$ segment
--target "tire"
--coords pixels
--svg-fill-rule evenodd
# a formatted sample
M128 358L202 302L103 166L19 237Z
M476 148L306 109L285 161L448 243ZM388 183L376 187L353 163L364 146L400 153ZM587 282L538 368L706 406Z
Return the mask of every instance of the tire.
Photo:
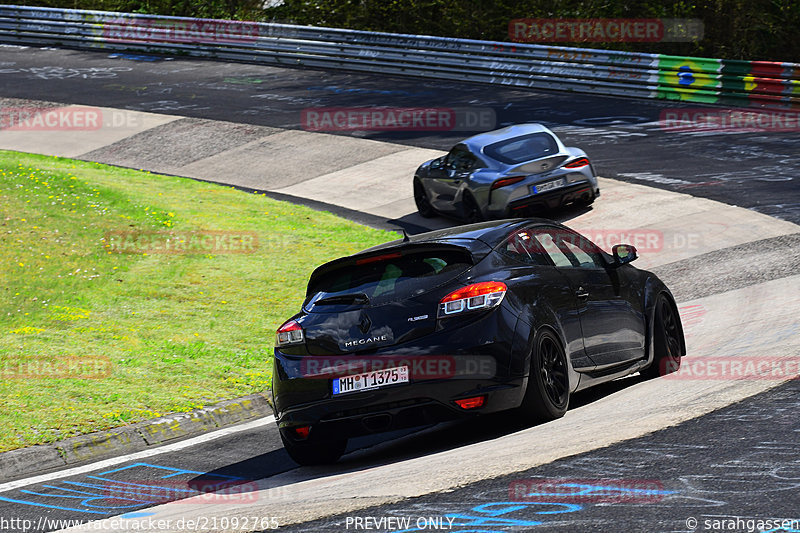
M483 215L477 203L471 194L465 191L462 202L463 208L463 218L468 223L473 223L482 222L484 219Z
M436 213L429 200L422 184L416 178L413 185L414 191L414 198L417 209L420 215L424 218L429 218L434 217Z
M653 347L654 353L654 358L650 366L639 373L646 379L651 379L677 371L680 367L682 355L681 336L678 315L668 298L662 294L658 296L654 313L654 343Z
M538 336L531 357L531 366L526 391L519 411L526 420L532 422L546 422L563 417L567 410L569 403L569 376L566 355L564 350L555 334L548 330L543 330Z
M286 438L281 431L281 437L284 447L291 459L301 466L319 465L335 463L344 453L347 443L346 439L334 441L312 442L305 442L299 443Z

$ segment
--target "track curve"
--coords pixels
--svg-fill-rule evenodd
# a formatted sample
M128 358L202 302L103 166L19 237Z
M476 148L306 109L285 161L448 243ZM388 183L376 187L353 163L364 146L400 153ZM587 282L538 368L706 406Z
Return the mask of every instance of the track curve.
M602 196L591 209L565 210L560 220L598 240L626 233L641 236L646 244L637 265L654 270L675 290L687 335L688 361L732 357L745 361L768 355L783 361L800 358L797 317L800 313L800 250L795 211L797 183L769 170L771 162L797 154L797 134L758 137L672 138L648 129L664 104L512 91L488 95L488 89L402 80L376 80L368 77L182 60L138 62L62 50L1 49L0 93L4 106L22 106L19 96L87 105L112 105L107 116L125 116L124 126L97 132L0 132L0 147L65 155L256 189L348 213L359 212L376 225L431 227L414 213L409 177L415 166L462 136L373 135L369 138L308 132L298 127L299 108L311 105L365 105L388 96L399 106L452 97L453 90L464 90L456 99L470 105L495 107L508 97L508 116L541 117L569 141L597 152L603 174L624 179L601 179ZM441 449L434 446L417 453L403 453L420 435L381 442L350 453L335 467L276 470L251 489L256 498L245 504L191 504L179 501L150 507L142 520L251 515L280 517L280 524L293 524L442 491L547 464L558 459L632 439L701 416L781 384L781 380L659 379L647 382L626 380L571 409L564 419L531 428L518 428L496 435L489 432L474 442L465 438ZM713 168L713 180L673 156L678 145L704 162L714 150L743 154L739 160ZM58 77L45 67L57 60L80 64ZM742 184L759 183L758 173L767 185L744 198ZM444 438L449 427L426 429L432 439ZM715 197L738 200L739 207L715 201ZM774 208L786 221L761 214ZM434 218L433 227L452 225L452 221ZM391 485L376 485L373 479L392 479ZM790 174L798 158L782 167ZM764 163L747 166L750 155ZM68 529L88 532L98 525Z

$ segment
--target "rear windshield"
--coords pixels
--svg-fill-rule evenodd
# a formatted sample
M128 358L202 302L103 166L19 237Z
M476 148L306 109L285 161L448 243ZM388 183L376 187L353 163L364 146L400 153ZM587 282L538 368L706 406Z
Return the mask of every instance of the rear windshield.
M485 147L484 152L491 157L506 164L516 164L544 157L558 153L558 147L556 142L551 135L543 132L539 132L509 139L498 142Z
M324 300L337 304L348 304L347 295L360 295L351 299L350 304L366 304L361 295L367 296L369 306L416 296L450 281L472 266L471 256L465 249L453 249L417 252L403 255L387 254L380 259L356 265L343 267L328 273L312 281L308 293L310 306L318 307L324 312L328 306ZM346 298L331 298L337 296Z

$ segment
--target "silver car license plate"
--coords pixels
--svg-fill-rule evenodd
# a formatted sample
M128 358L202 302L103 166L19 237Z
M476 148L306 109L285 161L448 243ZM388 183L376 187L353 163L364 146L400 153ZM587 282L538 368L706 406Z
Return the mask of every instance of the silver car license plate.
M566 178L559 179L542 183L531 186L531 192L534 194L539 194L562 187L566 185Z

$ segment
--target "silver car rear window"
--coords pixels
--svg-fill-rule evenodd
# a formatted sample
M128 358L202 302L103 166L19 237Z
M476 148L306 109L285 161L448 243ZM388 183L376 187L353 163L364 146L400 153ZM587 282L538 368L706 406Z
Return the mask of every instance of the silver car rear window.
M558 146L554 138L550 135L543 132L539 132L508 139L494 143L485 147L484 152L490 157L506 164L517 164L552 155L558 153Z

